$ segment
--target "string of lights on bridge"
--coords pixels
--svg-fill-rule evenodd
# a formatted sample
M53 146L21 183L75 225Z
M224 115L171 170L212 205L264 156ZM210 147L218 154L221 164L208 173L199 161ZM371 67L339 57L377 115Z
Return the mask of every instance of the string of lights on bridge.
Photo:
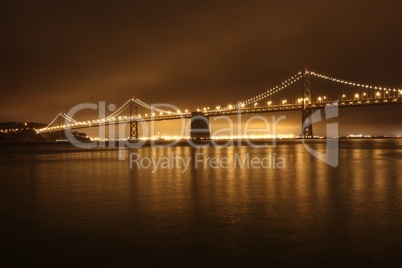
M145 121L171 119L177 119L181 117L189 118L191 114L186 108L183 112L179 109L175 110L165 110L146 103L139 99L134 97L126 101L126 102L112 113L104 118L100 119L85 121L79 121L62 112L55 117L47 127L37 130L37 132L44 132L55 131L67 128L73 128L97 126L104 124L112 124L128 122L135 120L139 121L143 120ZM273 87L258 95L244 101L240 101L235 104L230 104L223 106L216 106L216 109L210 110L208 106L201 109L197 109L197 112L202 112L207 115L211 114L216 115L223 114L227 114L237 110L247 109L253 111L253 108L257 108L275 106L273 99L267 99L284 92L284 89L288 88L303 78L303 73L299 72L285 80L278 85ZM352 101L359 101L351 104L362 104L359 100L366 99L373 99L390 98L392 92L399 102L402 95L402 89L393 88L389 87L377 86L361 83L352 82L332 77L315 72L306 70L305 72L314 77L333 82L349 87L348 91L352 88L356 89L360 89L360 92L353 91ZM143 116L139 114L128 116L121 116L121 114L129 108L133 102L150 111ZM293 104L285 98L279 100L279 106L284 106L301 105L304 103L314 104L314 100L304 99L300 96L295 98L295 103ZM346 101L346 94L342 94L332 101L324 95L321 95L316 98L316 103L324 103L334 101ZM56 126L52 126L56 121L55 120L63 118L66 124ZM367 91L375 93L369 98ZM262 105L258 104L264 101ZM380 92L384 92L383 96ZM350 92L344 92L349 94Z
M211 110L204 108L204 110L212 113L221 111L225 111L244 108L249 105L257 106L259 101L266 99L271 96L287 88L301 79L302 79L303 75L301 71L295 75L284 81L281 84L271 88L263 93L256 96L245 101L240 101L236 104L230 104L222 108L222 106L217 106L215 110ZM363 89L383 91L387 94L390 92L397 92L400 97L402 94L402 89L392 88L388 87L376 86L360 83L352 82L332 77L311 71L307 71L310 75L319 78L330 81ZM319 102L326 101L327 97L324 95L318 97L317 100ZM358 99L361 95L358 93L353 93L354 99ZM289 104L288 103L287 99L283 99L280 103L283 105ZM343 94L338 98L342 100L346 98L346 94ZM297 98L297 103L303 103L303 98ZM272 105L274 101L267 101L265 105ZM381 95L380 91L375 93L376 97L379 98ZM362 92L362 97L365 97L368 93ZM311 100L305 99L305 101L313 101Z
M359 83L347 81L331 77L314 72L310 72L311 75L316 77L331 81L336 82L342 84L353 86L365 89L372 89L377 90L398 92L401 93L402 91L402 89L398 89L394 88L386 87L375 86L366 84Z
M220 110L231 110L240 108L244 108L246 106L251 104L255 104L257 102L273 95L279 92L293 84L302 78L302 72L299 72L299 73L282 82L281 84L274 87L273 87L265 92L247 100L233 105L229 105L226 107L222 108L218 105L215 110L212 110L212 112L216 112ZM269 105L272 104L271 102Z
M148 104L144 102L137 98L133 97L127 101L110 115L102 119L91 120L85 121L78 121L74 119L65 113L61 112L44 128L36 130L38 133L43 132L52 131L56 131L67 128L88 127L108 124L117 123L115 122L124 123L129 122L132 120L138 120L136 121L152 119L158 116L168 116L179 117L184 115L189 116L190 114L187 108L183 113L181 110L173 111L163 110ZM129 116L118 116L130 107L131 102L137 103L139 105L147 109L151 110L151 114L146 113L144 117L140 114ZM65 119L66 124L56 126L52 126L52 124L61 118Z

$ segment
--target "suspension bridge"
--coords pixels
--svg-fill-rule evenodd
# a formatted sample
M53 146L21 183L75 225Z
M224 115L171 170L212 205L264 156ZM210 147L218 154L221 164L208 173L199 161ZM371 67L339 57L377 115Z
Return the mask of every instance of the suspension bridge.
M314 111L328 107L335 106L339 108L382 105L402 104L402 88L388 87L348 81L304 69L275 86L251 98L222 106L217 106L213 109L205 108L190 112L186 110L176 109L162 109L146 103L137 98L131 98L109 115L98 119L79 121L64 113L59 113L49 125L41 129L36 129L37 133L55 132L70 129L90 128L108 125L129 124L130 128L129 140L139 140L139 123L155 121L168 120L191 119L190 137L194 139L206 139L210 137L209 117L228 115L262 113L286 111L301 111L301 137L313 137L313 126L311 122L311 116ZM138 108L142 108L141 114Z

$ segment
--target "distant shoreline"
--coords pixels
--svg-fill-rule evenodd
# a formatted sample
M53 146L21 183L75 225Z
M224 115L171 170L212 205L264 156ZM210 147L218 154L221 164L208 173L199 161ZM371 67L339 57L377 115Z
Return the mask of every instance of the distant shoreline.
M299 137L297 138L289 138L267 139L231 139L233 140L225 139L217 139L195 140L191 140L183 139L178 141L172 140L150 140L130 141L103 141L107 147L110 143L114 143L117 147L121 144L127 144L125 143L136 144L142 144L142 146L163 145L167 145L171 144L176 145L191 145L191 143L198 145L209 144L214 143L217 145L222 145L226 144L235 145L246 145L250 143L260 144L276 142L297 141L302 141L303 139ZM308 138L304 139L305 141L334 140L334 139L341 140L368 140L391 139L402 139L402 136L384 136L362 137L352 137L343 136L336 138L318 137L312 138ZM76 145L68 141L31 141L27 142L21 141L22 142L16 141L9 142L5 141L0 141L0 144L43 144L49 145L54 144L63 144L67 144ZM84 141L75 144L85 143L84 144L96 143L99 144L101 141Z

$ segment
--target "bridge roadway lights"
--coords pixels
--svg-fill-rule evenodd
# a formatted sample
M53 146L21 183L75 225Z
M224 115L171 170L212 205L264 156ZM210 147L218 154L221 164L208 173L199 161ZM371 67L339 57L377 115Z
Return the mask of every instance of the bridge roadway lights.
M190 138L196 140L201 140L210 139L210 125L208 116L201 112L192 112L191 115L191 123Z

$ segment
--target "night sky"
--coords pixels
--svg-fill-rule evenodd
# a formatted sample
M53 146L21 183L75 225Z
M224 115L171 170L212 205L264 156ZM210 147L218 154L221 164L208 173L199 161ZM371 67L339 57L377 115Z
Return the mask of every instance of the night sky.
M352 81L402 88L402 63L401 59L402 37L402 1L337 0L333 1L232 1L123 1L104 3L106 1L2 1L0 5L1 60L0 85L1 90L0 107L0 121L23 121L50 122L58 112L68 110L77 103L105 101L120 105L133 95L149 103L167 102L191 110L207 105L211 107L252 97L266 90L306 67L314 71ZM350 109L341 112L341 129L358 131L355 121L359 121L363 131L379 133L402 133L402 105L397 106Z

